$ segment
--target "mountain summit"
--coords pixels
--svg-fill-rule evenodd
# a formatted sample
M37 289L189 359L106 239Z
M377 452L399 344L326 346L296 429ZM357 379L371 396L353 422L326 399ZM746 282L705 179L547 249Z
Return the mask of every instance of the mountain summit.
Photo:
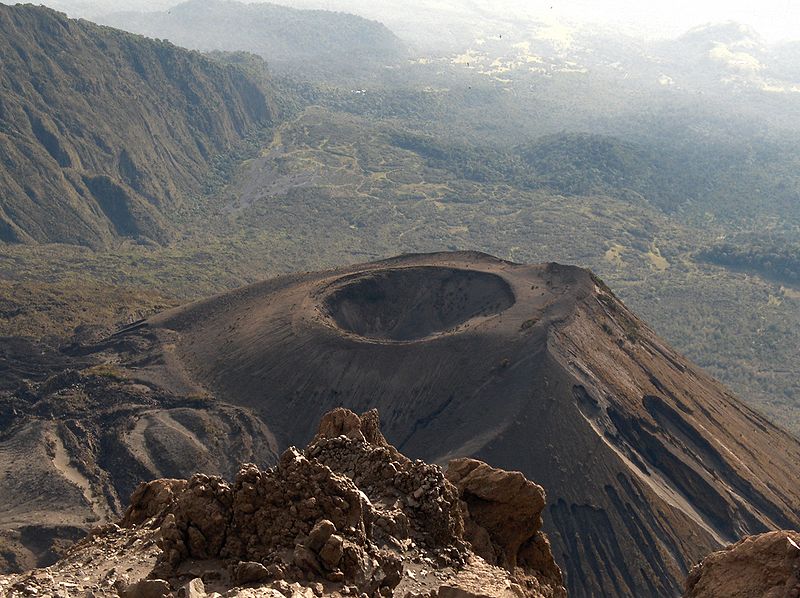
M359 75L372 68L396 63L406 57L408 52L403 42L381 23L346 13L321 10L301 10L269 3L246 3L229 0L189 0L166 11L158 12L119 12L102 17L103 23L148 36L167 39L181 46L202 51L248 51L262 56L275 69L296 73L343 73Z

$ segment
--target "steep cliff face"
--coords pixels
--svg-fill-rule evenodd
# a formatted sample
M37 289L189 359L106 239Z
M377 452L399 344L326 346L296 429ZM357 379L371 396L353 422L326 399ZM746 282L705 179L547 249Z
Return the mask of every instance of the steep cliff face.
M61 242L102 247L124 236L162 243L171 236L174 209L200 192L205 178L217 161L250 134L269 125L274 117L268 93L232 67L223 67L199 55L162 42L71 19L49 9L28 5L0 6L0 188L0 242Z
M198 473L189 480L159 480L139 485L119 526L101 527L71 550L69 556L46 570L0 579L0 592L8 596L49 594L67 586L72 596L91 590L95 596L189 596L200 598L215 590L231 597L265 596L272 597L352 596L422 598L567 598L561 576L541 527L545 497L543 489L516 472L505 472L473 460L459 460L445 473L440 467L408 459L384 440L376 411L359 415L339 408L324 416L317 435L304 451L288 448L275 466L265 471L252 464L243 465L233 482ZM76 562L83 564L79 573L74 572Z

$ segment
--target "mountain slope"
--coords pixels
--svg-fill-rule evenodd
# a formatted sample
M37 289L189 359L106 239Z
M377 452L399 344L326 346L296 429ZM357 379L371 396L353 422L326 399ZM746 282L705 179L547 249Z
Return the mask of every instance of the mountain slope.
M160 477L184 476L197 470L232 477L243 460L271 464L276 458L274 438L265 425L250 412L198 395L166 393L156 385L145 385L120 375L113 367L85 368L91 364L75 359L72 367L84 366L83 373L68 369L35 385L30 380L17 383L13 396L0 394L0 457L7 466L0 476L0 571L20 571L51 564L64 547L83 536L91 526L119 518L128 498L140 481Z
M174 225L169 219L178 206L202 190L202 182L218 158L274 119L268 96L258 86L235 68L225 68L200 56L165 43L66 18L61 14L41 7L0 5L0 153L4 156L0 164L0 240L7 242L62 242L102 247L123 236L161 242L167 240Z
M395 62L404 57L406 52L404 44L382 24L349 14L319 10L299 10L268 3L246 4L229 0L190 0L163 12L138 13L128 12L109 15L101 19L104 23L153 37L164 38L184 47L200 50L248 51L263 56L273 67L291 70L302 68L304 77L313 72L358 73L373 67Z
M676 596L692 562L743 535L781 527L796 527L800 518L800 494L794 482L799 474L800 443L734 399L726 389L668 347L586 270L554 265L522 266L473 253L410 256L344 269L279 278L162 314L121 335L132 343L141 335L165 340L151 346L145 365L130 374L152 380L189 379L204 386L220 400L255 411L266 420L281 446L304 443L313 433L316 419L333 406L382 410L386 437L409 455L441 463L458 456L473 456L543 481L550 497L547 528L572 596Z

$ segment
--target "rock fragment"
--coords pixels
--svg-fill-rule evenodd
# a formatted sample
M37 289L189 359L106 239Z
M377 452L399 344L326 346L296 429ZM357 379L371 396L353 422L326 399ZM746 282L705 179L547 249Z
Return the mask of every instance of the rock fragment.
M182 587L178 594L178 598L206 598L207 594L205 590L205 586L201 578L195 578Z
M691 569L685 584L685 598L712 598L724 596L728 598L797 598L800 594L800 531L775 531L759 535L747 537L723 550L712 553Z
M260 563L251 561L245 562L241 562L236 566L234 578L237 585L241 585L254 584L266 581L272 577L266 567Z
M171 587L167 581L160 579L148 579L138 581L128 585L125 591L125 598L163 598L171 595Z

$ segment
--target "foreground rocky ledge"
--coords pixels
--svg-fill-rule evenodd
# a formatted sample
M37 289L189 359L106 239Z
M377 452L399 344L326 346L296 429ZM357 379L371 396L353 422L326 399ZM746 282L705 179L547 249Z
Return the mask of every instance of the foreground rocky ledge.
M264 471L251 464L244 465L232 484L220 478L198 474L188 480L157 480L139 486L121 523L97 528L51 568L0 578L0 596L118 596L133 598L218 595L248 597L379 596L459 598L479 597L566 598L562 577L541 527L545 497L543 489L519 473L502 471L470 458L451 461L447 470L405 457L387 443L380 432L376 410L360 416L341 408L324 415L318 434L304 451L288 448L275 467Z
M775 531L759 535L747 537L721 551L713 553L693 567L687 579L685 598L798 598L800 594L800 533L793 531Z

